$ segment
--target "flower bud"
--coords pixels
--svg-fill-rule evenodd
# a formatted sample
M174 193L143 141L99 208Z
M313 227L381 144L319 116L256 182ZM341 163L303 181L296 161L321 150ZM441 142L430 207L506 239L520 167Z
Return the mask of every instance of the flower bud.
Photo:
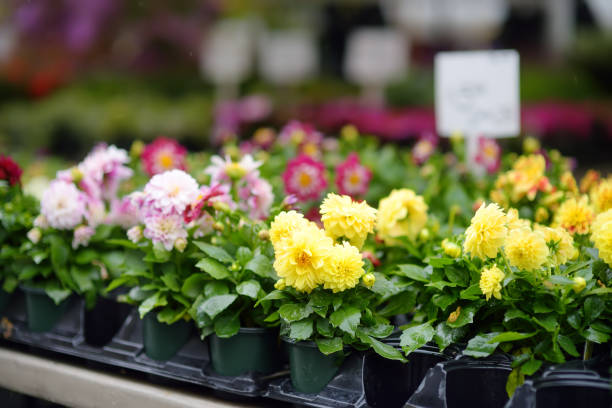
M523 142L523 149L525 153L530 154L534 153L539 150L540 150L540 143L536 138L532 137L527 137Z
M546 208L542 207L540 207L536 210L535 215L535 221L538 223L542 223L549 219L549 214Z
M219 222L215 222L214 224L213 222L213 229L220 232L223 232L225 228L223 224Z
M239 163L233 162L226 166L225 171L228 176L229 177L234 180L239 180L243 178L247 173L246 169L241 165Z
M376 279L375 278L374 274L370 273L368 273L363 276L362 280L365 286L369 287L370 289L374 284Z
M129 153L132 158L140 158L141 155L144 150L145 146L144 142L140 141L141 140L137 140L132 143L130 150L130 153Z
M72 167L70 171L71 177L73 181L75 184L79 184L80 182L83 178L83 174L79 168L75 166L76 167Z
M138 243L143 237L143 232L141 227L139 226L135 226L128 229L127 233L126 233L129 240L133 243Z
M270 239L270 235L269 230L262 230L258 232L258 235L259 239L264 240L268 240Z
M229 267L230 271L235 272L239 271L240 270L240 266L237 262L233 262L231 266Z
M215 201L212 206L215 210L223 212L227 212L231 209L229 207L226 203L218 201Z
M31 229L27 234L28 239L33 243L36 244L40 241L42 234L40 229L35 227L36 228Z
M453 323L459 318L461 311L461 306L458 306L456 310L454 312L450 313L449 317L447 318L447 322L449 323Z
M446 255L452 258L457 258L462 255L461 254L461 248L455 243L451 242L447 239L442 240L442 247Z
M182 253L185 249L187 245L187 241L185 238L179 237L181 238L177 238L174 243L174 246L176 250Z
M344 141L349 142L353 142L357 140L359 136L359 134L358 129L353 125L350 124L343 126L341 130L341 137Z
M279 290L283 290L286 286L286 284L285 279L279 279L274 285L275 289Z
M584 278L579 276L573 278L574 283L572 286L573 289L575 293L580 293L586 286L586 282Z
M421 241L425 241L429 240L430 237L430 233L428 229L427 228L423 228L419 233L419 238Z
M37 216L34 221L34 226L40 228L44 229L49 227L48 221L46 217L43 215L41 214Z

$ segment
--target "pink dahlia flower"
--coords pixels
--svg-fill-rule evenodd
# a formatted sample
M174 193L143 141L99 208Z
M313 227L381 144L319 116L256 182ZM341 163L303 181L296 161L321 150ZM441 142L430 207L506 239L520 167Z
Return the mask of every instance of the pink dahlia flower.
M142 152L141 158L145 171L151 176L174 169L186 170L185 159L187 154L187 150L175 140L163 137L159 137L153 142L147 145Z
M80 246L87 246L91 238L95 233L95 229L89 226L81 226L77 227L74 231L72 246L73 249L76 249Z
M435 152L438 140L433 134L428 133L421 137L418 141L414 146L412 150L412 157L415 164L420 165L427 161L431 155Z
M179 214L164 215L160 213L161 214L152 214L146 217L144 221L145 227L143 234L144 236L152 241L154 245L160 244L168 251L172 250L177 239L181 238L186 240L187 234L183 221L183 217Z
M177 214L182 215L188 205L194 202L199 193L198 185L195 179L183 171L175 169L153 176L144 188L144 195L141 208L144 212L144 217L147 217L150 212L158 212L162 214Z
M49 226L53 228L67 230L78 226L86 215L86 196L80 191L76 187L73 183L69 183L62 180L53 180L43 194L41 201L41 213L46 219Z
M212 164L205 169L205 174L211 175L211 183L222 183L244 178L259 176L259 168L263 162L254 160L251 155L248 154L243 156L239 162L233 162L227 154L224 159L219 156L214 156L210 159Z
M351 153L344 162L340 163L336 168L336 183L339 193L344 195L348 195L354 198L363 196L367 193L372 175L371 171L366 167L361 164L358 155L355 153Z
M125 196L121 199L116 199L111 202L111 211L109 217L110 223L121 226L122 228L127 229L136 225L139 223L141 218L139 208L134 203L130 196Z
M325 167L323 163L315 160L307 155L302 154L291 160L287 163L287 167L282 176L287 194L293 194L301 201L313 200L317 199L320 195L327 187L327 181L325 177Z
M279 142L284 145L293 144L301 146L305 144L320 145L323 140L323 135L315 129L313 125L294 120L292 120L283 127L278 136Z
M498 143L493 139L489 139L484 137L480 137L478 141L478 151L475 157L475 161L481 165L486 169L488 173L495 173L499 169L501 162L501 149Z
M102 144L98 144L79 165L78 167L83 177L80 184L84 190L94 197L108 200L112 200L116 197L120 182L131 177L133 172L129 167L125 166L130 160L128 154L124 149L120 149L113 145L109 146Z
M266 180L258 177L250 177L244 187L239 189L239 196L241 199L239 206L243 211L247 212L252 219L265 219L269 215L269 211L274 199L272 187Z

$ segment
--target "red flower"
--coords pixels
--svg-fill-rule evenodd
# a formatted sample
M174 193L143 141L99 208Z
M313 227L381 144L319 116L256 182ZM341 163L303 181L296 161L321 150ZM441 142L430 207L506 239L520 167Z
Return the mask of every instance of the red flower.
M0 180L7 180L10 186L20 183L20 179L22 174L22 170L16 162L11 158L7 156L0 155Z
M183 215L185 223L188 223L201 217L203 207L211 204L211 200L216 197L222 196L227 194L227 193L221 184L216 184L210 187L205 186L200 189L200 193L196 201L193 205L189 204L186 208Z
M284 182L286 193L295 195L301 201L313 200L317 199L320 195L327 187L327 182L325 176L325 168L324 164L304 154L302 154L288 162L287 167L282 177Z
M340 193L344 195L348 195L354 198L365 195L369 187L369 183L372 177L371 171L366 167L361 164L358 155L355 153L351 153L344 162L340 163L336 168L337 177L336 178L336 184Z
M144 148L141 157L142 162L147 173L151 176L170 170L175 169L185 170L185 159L187 152L186 148L181 145L175 140L163 137L159 137L153 142Z

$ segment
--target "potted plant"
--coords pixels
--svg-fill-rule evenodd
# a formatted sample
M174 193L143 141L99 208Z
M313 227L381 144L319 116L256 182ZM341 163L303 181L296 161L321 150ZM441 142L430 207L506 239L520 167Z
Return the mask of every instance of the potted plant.
M463 355L479 359L486 358L497 351L510 356L512 368L499 366L507 378L506 389L509 396L525 377L537 372L544 363L560 363L571 357L580 358L579 347L588 347L590 342L603 343L609 341L609 311L610 291L605 286L609 281L606 264L593 258L589 251L578 244L589 240L577 232L574 236L562 228L544 227L519 218L515 209L506 214L494 204L483 204L476 213L464 235L440 247L440 254L426 259L430 267L400 266L400 270L409 271L410 278L422 284L422 290L429 293L429 301L421 305L417 320L424 322L404 330L400 343L407 355L427 341L435 340L442 349L453 342L468 341ZM594 225L594 240L601 253L605 254L606 221L609 216L604 213ZM499 403L505 400L507 396L490 394ZM460 247L462 243L463 249L454 254L447 247Z
M323 389L336 373L344 357L352 350L365 350L371 348L377 353L392 359L404 360L400 352L379 340L390 335L394 328L387 319L377 314L375 310L380 300L379 295L371 289L375 282L371 263L363 258L359 249L374 227L377 211L363 202L353 202L350 197L329 194L320 207L325 231L295 211L281 212L271 225L270 236L275 252L274 268L281 279L276 284L277 290L268 295L264 300L277 299L277 309L269 317L281 320L281 335L288 348L292 385L298 392L315 393Z
M28 232L29 241L20 248L31 262L23 267L19 275L19 279L25 292L29 326L32 331L48 331L55 325L67 307L70 295L74 293L83 296L87 310L91 310L96 304L109 278L119 272L118 267L122 262L122 253L111 250L105 241L114 234L120 234L118 225L130 215L115 209L120 205L117 193L120 183L131 176L131 170L124 165L128 160L126 152L113 146L99 145L77 166L68 170L58 172L57 177L42 194L40 213L34 221L34 228ZM92 337L85 333L86 339Z
M22 245L26 240L26 235L32 226L33 220L38 210L38 203L34 197L24 194L20 181L22 170L10 157L0 155L0 198L3 204L0 208L0 242L1 246L0 255L0 312L2 312L9 302L12 294L18 285L18 277L22 267L29 261L21 249Z

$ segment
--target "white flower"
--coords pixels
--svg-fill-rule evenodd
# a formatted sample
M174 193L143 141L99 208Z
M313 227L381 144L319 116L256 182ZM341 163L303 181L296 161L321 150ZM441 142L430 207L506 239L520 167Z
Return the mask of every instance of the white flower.
M167 215L159 214L145 218L145 229L143 233L144 236L152 241L154 245L159 244L163 245L167 251L172 250L177 239L181 238L186 239L187 235L182 216L178 214Z
M89 226L82 225L78 227L74 230L74 234L72 244L72 249L76 249L80 246L87 246L91 238L95 234L95 229Z
M188 204L191 204L198 197L199 191L198 185L195 179L185 172L181 170L174 169L154 176L150 180L145 187L144 192L145 195L143 204L145 212L145 218L149 213L158 211L163 214L182 214Z
M33 223L34 226L40 228L45 229L49 227L49 224L47 219L44 215L40 214L35 218L35 219Z
M257 170L263 162L254 160L251 155L248 154L243 156L239 162L233 162L230 157L226 155L224 159L219 156L214 156L210 159L212 164L205 169L205 174L209 174L211 177L211 183L220 183L227 182L234 178L253 177L259 177L259 171Z
M85 200L85 196L76 188L74 184L59 180L55 180L49 186L43 194L41 202L41 214L45 216L50 226L57 229L71 229L80 224L86 213Z
M42 234L40 229L38 228L34 228L29 231L28 231L27 235L28 239L33 243L36 244L40 241Z
M134 243L138 243L143 237L143 232L141 227L139 226L133 226L127 230L127 236L130 241Z

